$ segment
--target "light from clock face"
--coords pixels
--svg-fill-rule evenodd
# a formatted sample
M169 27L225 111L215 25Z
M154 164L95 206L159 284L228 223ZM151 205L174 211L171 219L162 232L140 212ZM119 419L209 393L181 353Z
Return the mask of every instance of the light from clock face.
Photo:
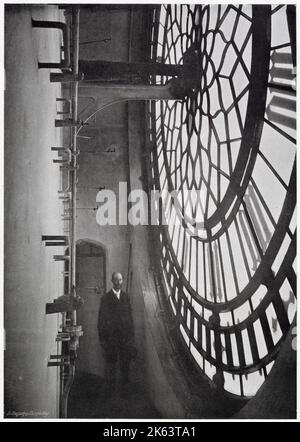
M295 314L295 273L293 268L295 256L295 98L291 35L286 6L182 5L167 5L153 15L151 55L153 61L181 64L189 49L197 52L200 67L195 87L180 101L157 101L150 104L148 117L149 141L153 147L150 152L152 180L156 189L160 189L168 225L159 235L164 283L172 314L180 319L180 333L194 359L207 376L232 393L244 396L254 395L272 367L280 345L288 330ZM179 210L163 196L173 188L179 192ZM169 81L167 77L154 77L151 82L159 84Z

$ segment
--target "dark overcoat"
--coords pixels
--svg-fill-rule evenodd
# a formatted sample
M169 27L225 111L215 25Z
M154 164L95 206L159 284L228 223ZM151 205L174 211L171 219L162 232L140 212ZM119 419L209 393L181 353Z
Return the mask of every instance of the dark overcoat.
M134 334L134 330L131 307L128 294L122 291L121 291L119 300L113 290L111 290L103 296L101 300L98 317L98 333L100 342L104 345L113 345L117 342L126 345L133 341Z

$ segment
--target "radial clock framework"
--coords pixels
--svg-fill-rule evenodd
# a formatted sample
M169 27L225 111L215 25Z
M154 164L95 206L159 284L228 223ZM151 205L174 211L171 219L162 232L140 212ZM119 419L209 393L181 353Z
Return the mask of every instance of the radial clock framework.
M195 81L183 100L149 102L146 118L150 163L151 188L161 191L163 210L167 225L161 228L159 236L161 254L160 259L164 289L173 319L191 356L203 373L225 391L241 396L251 396L255 394L269 373L294 319L296 307L295 244L296 239L295 204L295 138L296 130L295 71L294 6L170 5L154 8L151 27L151 61L182 65L186 56L192 52L198 59ZM152 76L151 84L163 84L169 81L168 77ZM167 197L171 191L176 191L176 201Z

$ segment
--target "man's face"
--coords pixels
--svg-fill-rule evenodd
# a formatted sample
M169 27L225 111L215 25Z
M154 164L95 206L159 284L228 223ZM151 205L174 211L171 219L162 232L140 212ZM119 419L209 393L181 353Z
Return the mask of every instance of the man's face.
M121 274L119 273L115 273L112 278L112 281L114 289L118 290L121 289L123 281L123 278Z

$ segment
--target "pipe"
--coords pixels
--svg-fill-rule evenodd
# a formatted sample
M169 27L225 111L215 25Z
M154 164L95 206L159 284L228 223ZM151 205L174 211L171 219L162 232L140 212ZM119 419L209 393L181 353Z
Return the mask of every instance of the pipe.
M76 195L77 173L77 142L76 138L78 129L76 125L71 128L71 146L72 158L71 169L69 175L70 179L71 205L71 215L69 221L70 243L70 247L69 251L70 257L69 271L70 273L68 290L71 297L76 297L76 293L75 289L76 283ZM66 384L63 379L61 383L60 400L60 417L67 418L68 399L71 387L73 383L75 374L75 358L73 358L68 368L68 375ZM72 27L73 57L71 69L74 75L78 75L79 41L79 20L80 6L72 6L72 13L73 20ZM77 121L78 105L78 82L72 83L72 107L73 119ZM64 320L63 329L68 321L72 326L76 326L76 309ZM61 374L64 376L64 369Z

